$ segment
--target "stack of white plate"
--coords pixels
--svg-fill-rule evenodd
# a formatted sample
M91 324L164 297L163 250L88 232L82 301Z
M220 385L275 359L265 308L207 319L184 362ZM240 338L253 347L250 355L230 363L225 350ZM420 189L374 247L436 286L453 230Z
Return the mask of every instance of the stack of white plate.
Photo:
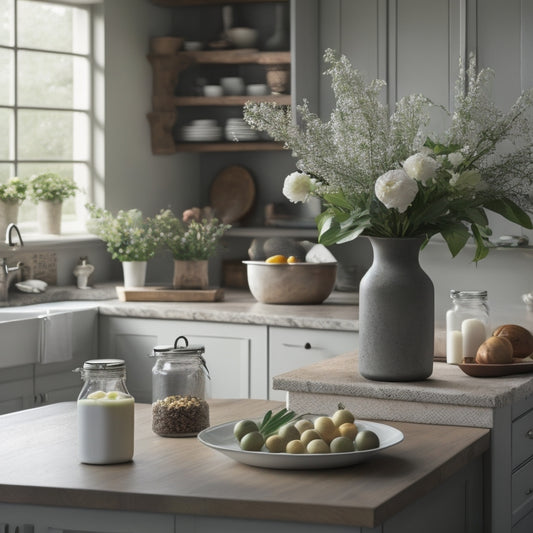
M255 131L241 118L231 118L226 121L225 130L225 138L229 141L255 141L259 139L259 134Z
M214 142L222 139L222 129L214 119L199 119L191 121L191 123L182 127L181 132L182 140L189 142Z

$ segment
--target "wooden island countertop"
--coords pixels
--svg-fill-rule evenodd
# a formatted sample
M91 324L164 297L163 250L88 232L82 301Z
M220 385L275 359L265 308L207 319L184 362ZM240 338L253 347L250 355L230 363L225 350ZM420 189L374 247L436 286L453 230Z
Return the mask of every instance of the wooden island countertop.
M195 438L168 439L157 436L151 429L151 405L136 404L134 462L118 465L99 466L79 464L77 457L76 430L76 403L70 402L46 406L0 416L0 503L53 506L68 508L99 509L224 517L350 526L373 527L384 522L440 485L483 455L489 448L489 433L488 429L395 422L388 423L404 432L405 441L374 456L367 461L347 468L307 471L262 469L240 464L203 445ZM282 403L263 400L212 400L210 404L212 425L243 418L261 417L268 409L282 407Z

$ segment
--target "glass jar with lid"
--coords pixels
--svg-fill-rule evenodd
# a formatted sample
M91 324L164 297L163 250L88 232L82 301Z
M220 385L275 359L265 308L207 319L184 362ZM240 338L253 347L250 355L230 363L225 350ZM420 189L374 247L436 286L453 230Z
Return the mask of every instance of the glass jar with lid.
M487 290L451 290L450 294L453 304L452 309L448 310L446 316L446 353L447 363L458 364L465 362L474 362L478 348L490 335L489 307L487 301Z
M134 449L134 399L129 392L126 385L126 371L125 362L120 359L93 359L85 362L82 369L78 369L84 382L77 401L78 447L79 460L84 463L95 464L108 464L132 461Z
M189 345L188 339L180 335L175 341L173 346L155 346L151 355L156 359L152 371L152 429L156 434L166 437L183 437L194 436L209 426L209 406L205 398L206 379L209 375L205 360L203 356L205 350L203 345ZM181 340L183 345L179 345Z

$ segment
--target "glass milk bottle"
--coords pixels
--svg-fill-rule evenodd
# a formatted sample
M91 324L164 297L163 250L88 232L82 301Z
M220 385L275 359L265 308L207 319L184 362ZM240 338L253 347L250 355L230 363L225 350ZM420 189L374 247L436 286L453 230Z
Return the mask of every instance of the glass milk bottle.
M128 462L132 460L134 448L134 399L127 390L125 361L118 359L93 359L85 362L82 369L77 369L81 374L84 384L77 401L78 445L79 460L83 463L96 464L108 464Z
M446 312L446 356L448 364L459 364L465 362L474 362L478 348L490 335L489 312L487 301L487 291L469 291L451 290L450 295L454 307Z
M205 346L197 345L189 345L186 337L180 336L175 341L173 346L155 346L152 355L156 360L152 371L152 429L157 435L165 437L185 437L194 436L209 426L209 406L205 398L206 376L209 376L205 360L203 356ZM180 340L185 345L179 346Z

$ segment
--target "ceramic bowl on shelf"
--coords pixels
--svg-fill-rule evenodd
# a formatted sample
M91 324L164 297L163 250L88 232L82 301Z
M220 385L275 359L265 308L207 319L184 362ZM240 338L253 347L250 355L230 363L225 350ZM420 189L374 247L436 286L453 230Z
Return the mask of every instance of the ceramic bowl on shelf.
M223 95L223 87L220 85L205 85L203 88L204 96L209 97L219 97Z
M247 268L247 278L250 291L257 301L268 304L320 304L330 295L334 288L336 279L337 267L337 262L323 263L267 263L263 261L243 261Z
M203 43L200 41L185 41L183 44L184 49L187 51L198 51L203 49L204 47Z
M237 48L252 48L257 45L258 36L258 32L256 29L244 27L234 27L227 30L225 35L227 39L231 44Z
M269 89L267 85L265 84L248 84L246 87L246 94L252 96L261 96L268 95L269 93Z
M242 77L224 77L220 79L220 84L222 87L225 95L243 95L245 91L245 86L244 81Z

